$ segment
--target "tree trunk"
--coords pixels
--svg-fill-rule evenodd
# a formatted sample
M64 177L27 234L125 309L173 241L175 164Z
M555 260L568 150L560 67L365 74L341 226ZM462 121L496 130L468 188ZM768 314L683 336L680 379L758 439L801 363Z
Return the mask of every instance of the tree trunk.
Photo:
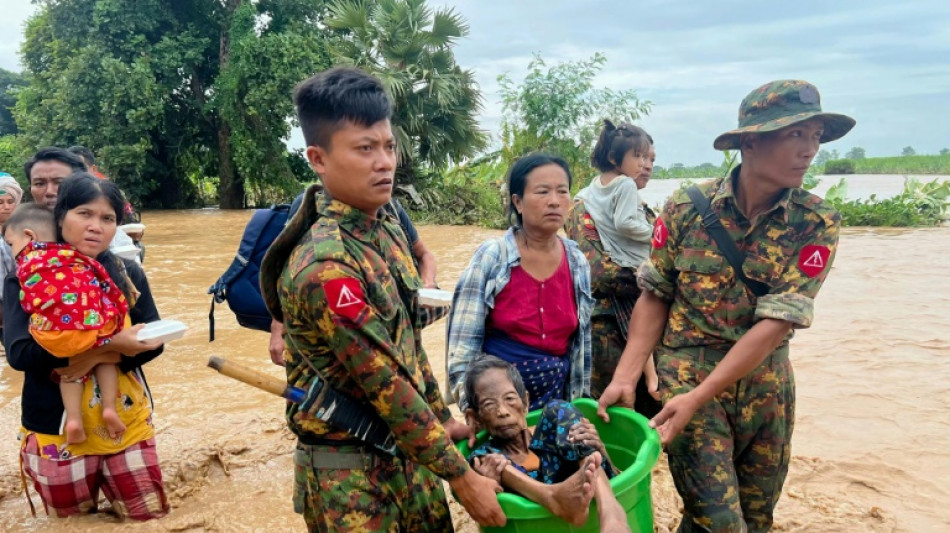
M244 182L237 172L234 163L230 143L231 129L219 112L217 116L217 133L219 157L219 207L223 209L241 209L245 207L245 193ZM225 0L224 5L226 11L222 22L219 49L219 74L227 69L229 63L230 49L229 34L234 12L243 0Z

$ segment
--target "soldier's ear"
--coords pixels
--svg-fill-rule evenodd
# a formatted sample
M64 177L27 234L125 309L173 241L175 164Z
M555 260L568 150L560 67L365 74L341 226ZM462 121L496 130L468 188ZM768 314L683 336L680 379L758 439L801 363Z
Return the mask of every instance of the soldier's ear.
M325 148L315 145L308 145L305 151L305 154L310 166L318 175L323 176L326 166L326 159L328 152Z

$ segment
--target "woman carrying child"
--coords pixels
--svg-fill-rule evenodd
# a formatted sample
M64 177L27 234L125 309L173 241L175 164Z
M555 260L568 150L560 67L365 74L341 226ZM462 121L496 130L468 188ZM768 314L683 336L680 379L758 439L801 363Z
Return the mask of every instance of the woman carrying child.
M593 343L592 352L591 393L597 399L611 380L626 343L627 328L632 310L640 291L636 282L636 268L648 257L655 216L641 200L638 193L650 179L655 155L652 138L642 129L629 123L617 126L605 119L603 130L591 155L591 163L603 173L577 194L569 212L565 230L567 236L576 241L590 264L592 275L592 291L595 301L591 321ZM649 419L659 411L660 406L656 392L657 382L655 369L650 359L638 387L635 409Z
M63 517L96 510L100 488L119 516L142 520L164 516L169 509L163 486L151 418L152 408L151 399L141 366L163 353L161 343L137 341L137 334L143 324L160 319L143 270L132 262L117 258L107 251L120 219L125 201L116 185L77 171L60 185L54 211L58 241L67 244L101 264L129 307L124 326L113 334L109 341L70 358L56 357L38 343L30 328L31 316L19 303L20 280L10 275L4 281L4 346L11 367L24 373L22 400L21 458L24 474L30 477L50 516ZM101 364L118 365L116 412L125 429L120 435L112 436L98 406L102 400L95 379L84 380L82 394L82 424L87 439L77 443L68 442L64 433L65 411L57 380L76 381Z
M574 241L559 237L558 232L564 223L570 200L570 170L562 158L534 152L513 163L508 175L510 229L503 237L492 239L480 245L456 286L447 334L448 389L464 409L463 376L470 361L483 352L494 355L514 365L521 374L530 396L532 410L540 408L552 399L569 400L590 395L590 319L593 302L590 292L589 264Z

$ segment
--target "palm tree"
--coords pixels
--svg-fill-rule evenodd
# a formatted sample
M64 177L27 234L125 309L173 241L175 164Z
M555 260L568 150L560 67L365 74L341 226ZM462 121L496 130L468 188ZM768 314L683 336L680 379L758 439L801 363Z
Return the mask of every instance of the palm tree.
M330 5L326 26L337 33L330 46L334 63L358 66L376 75L383 83L394 102L393 130L397 140L400 159L397 180L404 182L414 182L419 165L440 169L451 163L473 155L486 146L486 135L478 128L476 116L481 107L481 97L472 73L456 65L452 47L457 39L468 34L468 27L462 18L451 9L430 10L423 0L338 0Z

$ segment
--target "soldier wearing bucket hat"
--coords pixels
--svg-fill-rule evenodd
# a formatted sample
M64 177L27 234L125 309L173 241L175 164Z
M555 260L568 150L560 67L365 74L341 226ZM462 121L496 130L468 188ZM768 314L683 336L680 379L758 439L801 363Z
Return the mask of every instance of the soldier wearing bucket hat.
M599 400L601 411L613 402L632 406L634 387L644 363L654 348L664 408L652 421L667 448L670 470L685 507L679 532L763 532L771 529L773 512L787 473L794 414L794 381L787 347L794 330L811 326L815 298L834 261L841 216L824 201L799 187L821 143L841 138L856 122L845 115L822 112L818 90L803 80L781 80L765 84L748 95L740 105L738 127L715 138L714 148L740 150L742 163L724 177L673 194L655 223L650 259L639 268L638 281L643 290L634 311L628 343L612 381Z

